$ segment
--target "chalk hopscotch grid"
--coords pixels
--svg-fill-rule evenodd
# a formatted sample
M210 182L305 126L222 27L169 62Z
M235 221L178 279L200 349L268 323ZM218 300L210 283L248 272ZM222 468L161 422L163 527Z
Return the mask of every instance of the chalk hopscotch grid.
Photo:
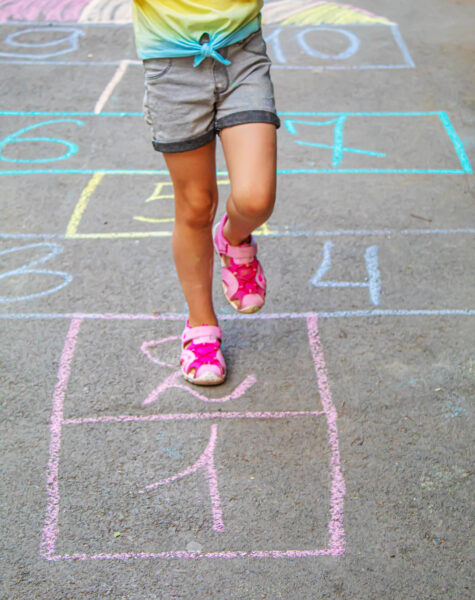
M462 169L444 168L340 168L339 167L325 168L283 168L277 169L277 174L281 175L296 174L354 174L358 173L373 174L467 174L474 172L462 142L445 111L407 112L301 112L278 112L279 117L334 117L338 118L365 117L397 117L437 117L440 121L445 132L449 138ZM164 175L169 173L166 169L86 169L68 168L64 169L52 168L9 169L0 170L0 175L64 174L121 174L144 175ZM143 113L129 112L77 112L55 111L50 112L40 111L20 111L4 110L0 112L0 117L24 116L29 117L43 116L52 117L66 117L124 118L143 117ZM66 143L71 146L75 146L75 150L69 150L68 158L76 152L77 146L71 142ZM228 172L224 170L216 174L228 176Z
M329 526L330 540L330 549L310 552L288 551L209 553L203 554L187 552L149 554L145 553L115 555L111 554L58 556L54 555L54 541L52 548L47 544L57 536L57 519L59 507L59 496L57 480L62 425L77 424L71 420L63 420L62 409L77 338L83 318L88 318L89 315L73 317L63 350L58 375L58 381L54 393L51 426L50 460L48 464L48 505L42 544L42 552L47 548L44 558L48 560L92 560L152 558L192 558L291 557L312 556L328 554L336 557L344 552L344 531L342 526L344 487L344 482L340 470L340 459L338 447L338 435L336 427L336 411L331 398L323 352L318 332L317 317L313 314L307 317L309 340L315 365L319 390L325 410L321 413L309 413L316 415L325 414L329 423L329 436L332 449L332 469L336 469L341 478L333 478L332 491L332 519ZM315 65L295 67L275 64L273 68L328 69L392 69L415 67L411 57L396 25L390 28L406 62L400 65L320 66ZM237 418L280 418L276 415L297 416L297 413L225 413L197 413L186 418ZM184 415L156 415L149 417L123 417L129 419L165 420L184 417ZM28 63L24 60L23 64L72 64L97 65L106 63L50 61ZM299 170L294 172L363 172L359 170L331 170ZM435 171L405 171L410 172L464 173L471 172L471 166L469 171L465 170ZM460 161L464 165L453 139L448 131ZM103 417L103 419L121 419L121 417ZM330 428L330 418L334 420L334 428ZM129 64L140 64L139 61L130 61ZM97 421L84 419L80 423ZM1 63L9 62L18 63L19 61L0 61ZM396 38L395 29L400 37ZM109 64L121 64L117 61ZM159 171L150 171L157 175ZM421 233L430 233L422 229ZM323 398L327 397L327 406ZM114 171L99 171L107 173ZM31 172L38 173L37 169Z
M107 417L68 420L63 418L63 407L79 332L84 318L72 317L61 356L57 379L53 395L53 404L50 425L50 434L49 457L46 474L47 507L40 547L40 556L49 561L96 560L160 559L183 558L193 559L214 558L297 558L323 556L341 556L345 550L345 535L343 523L345 484L341 466L337 425L337 412L333 402L329 385L327 369L319 333L317 317L311 316L306 319L308 339L313 360L319 394L324 411L295 411L251 413L210 413L140 416ZM105 554L79 554L61 555L55 554L55 547L59 532L58 521L60 505L59 482L59 467L62 429L63 425L75 425L90 422L108 421L119 422L138 420L155 420L214 419L221 418L257 418L314 417L325 416L327 421L328 443L330 447L330 464L331 478L330 501L330 517L328 525L329 543L328 548L312 550L267 550L212 552L173 551L169 552Z
M280 418L284 416L305 416L326 414L329 420L328 412L313 412L309 411L304 413L291 412L279 413L225 413L201 413L182 415L156 415L149 417L104 417L100 419L62 420L62 408L65 394L77 337L82 319L91 315L84 315L80 317L73 317L63 351L55 394L54 402L60 412L54 415L54 406L51 424L52 431L50 450L57 448L59 462L59 454L61 433L60 429L62 425L71 424L77 424L85 422L97 422L102 419L115 420L125 419L148 420L172 420L178 418L215 418L219 417L232 418ZM90 556L84 555L62 556L49 556L47 560L98 559L104 559L117 558L121 559L136 558L169 558L173 557L184 558L212 558L257 557L306 556L320 554L326 554L339 555L326 550L294 554L297 551L285 552L278 551L242 553L243 552L227 553L224 557L222 553L199 554L195 553L161 553L154 555L142 553L126 555L98 555ZM327 380L326 369L317 326L317 317L313 314L306 317L309 335L309 340L315 365L319 390L323 400L324 392L328 394L330 411L333 406ZM350 66L326 65L320 66L314 65L295 67L283 65L274 65L274 68L306 68L319 70L326 69L357 69L400 68L415 67L397 27L390 28L407 63L400 65L360 65ZM344 484L342 477L338 491L342 492L341 501L341 506L332 504L332 518L339 514L343 515L343 506ZM332 527L332 521L330 521L329 531L331 532L331 538L330 551L333 547L332 544L335 540L335 535L338 543L339 526ZM54 505L55 498L54 487L50 479L51 471L48 471L48 490L52 492L49 498ZM334 431L339 465L338 440L336 426L336 410L335 413L335 427ZM57 61L57 64L106 64L97 62L74 63ZM337 172L333 169L325 171L319 170L299 170L295 172ZM53 430L53 425L59 425L59 437L55 437ZM343 545L340 554L344 552L344 532L341 527L341 541ZM45 61L41 63L33 61L29 64L54 64L54 61ZM332 444L332 466L334 468L335 448ZM285 316L281 314L281 318L300 318L304 315ZM444 172L451 173L470 172L472 171L442 171L438 170L433 172ZM403 46L399 42L394 32L396 28ZM342 172L361 172L361 170L338 170ZM140 61L128 61L129 64L140 64ZM427 171L407 171L396 171L399 172L429 172ZM107 64L120 64L120 60L116 62ZM449 131L446 132L454 143ZM269 315L268 318L275 318L275 315ZM330 442L332 430L329 429ZM460 314L465 311L453 311ZM57 498L59 510L59 492ZM428 314L435 311L424 311ZM54 517L54 507L51 513ZM157 170L152 172L157 175ZM424 229L422 233L428 233ZM287 173L292 171L283 170ZM136 318L143 318L141 315ZM48 512L46 521L48 522Z

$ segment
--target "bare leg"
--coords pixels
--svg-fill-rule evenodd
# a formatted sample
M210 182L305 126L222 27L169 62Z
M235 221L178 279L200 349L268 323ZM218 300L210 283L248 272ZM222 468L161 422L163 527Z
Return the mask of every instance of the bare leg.
M211 227L215 216L218 199L215 166L215 140L209 144L196 150L180 153L168 153L164 155L174 186L175 204L175 220L172 241L174 259L177 272L189 309L189 322L192 327L204 324L217 326L217 319L214 311L212 297L213 251Z
M226 206L228 217L223 233L227 240L233 245L238 245L243 241L259 226L267 220L272 213L275 201L276 181L276 129L274 125L266 123L251 123L225 128L220 134L231 183L231 193Z

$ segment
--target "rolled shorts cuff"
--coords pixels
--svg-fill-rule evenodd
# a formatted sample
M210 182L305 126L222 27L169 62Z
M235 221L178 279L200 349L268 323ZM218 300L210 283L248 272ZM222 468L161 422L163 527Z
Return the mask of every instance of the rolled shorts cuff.
M215 129L213 128L200 135L182 141L172 142L161 142L157 140L153 140L152 143L155 150L165 153L177 153L189 151L197 149L213 141L216 135Z
M219 119L215 123L215 128L218 133L224 128L247 123L269 123L275 125L278 130L281 124L279 117L274 112L262 110L245 110L247 111L242 111L231 114Z

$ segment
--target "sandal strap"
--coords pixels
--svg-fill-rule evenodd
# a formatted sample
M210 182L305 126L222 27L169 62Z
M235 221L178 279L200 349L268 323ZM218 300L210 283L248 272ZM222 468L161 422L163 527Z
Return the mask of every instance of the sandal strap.
M222 339L222 331L220 326L200 326L196 327L187 327L183 333L182 338L182 342L185 343L200 337L213 337L220 340Z
M247 259L249 263L257 254L257 245L251 237L251 242L245 245L235 246L230 245L227 241L224 249L220 252L225 255L232 258L237 259Z
M236 246L231 245L225 237L223 231L224 226L228 219L228 215L225 213L219 224L217 225L215 239L216 250L220 253L244 263L249 262L257 255L257 245L252 235L249 236L249 242Z

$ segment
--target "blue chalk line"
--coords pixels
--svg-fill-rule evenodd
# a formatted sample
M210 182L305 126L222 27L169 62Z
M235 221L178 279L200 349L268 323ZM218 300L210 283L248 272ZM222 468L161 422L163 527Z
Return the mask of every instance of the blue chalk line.
M404 235L443 235L466 234L475 234L475 228L457 228L453 229L426 229L388 230L346 230L324 231L287 231L266 233L264 237L315 237L352 236L381 236ZM60 239L71 238L65 234L37 233L0 233L0 239ZM155 232L149 232L151 237ZM90 238L85 241L92 241Z

